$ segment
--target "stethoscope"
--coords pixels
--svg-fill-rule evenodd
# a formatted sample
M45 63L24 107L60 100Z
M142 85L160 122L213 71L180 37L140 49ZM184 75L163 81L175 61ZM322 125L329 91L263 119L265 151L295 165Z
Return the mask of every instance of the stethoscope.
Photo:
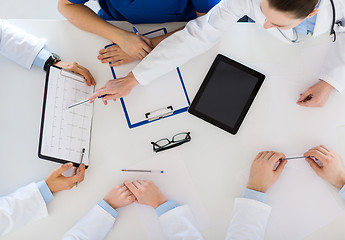
M335 21L335 5L333 0L330 0L332 8L332 24L330 32L330 37L334 43L336 40L336 33L334 29ZM293 33L294 39L291 39L286 36L279 28L277 28L278 30L285 39L293 43L298 43L298 34L295 28L293 28Z

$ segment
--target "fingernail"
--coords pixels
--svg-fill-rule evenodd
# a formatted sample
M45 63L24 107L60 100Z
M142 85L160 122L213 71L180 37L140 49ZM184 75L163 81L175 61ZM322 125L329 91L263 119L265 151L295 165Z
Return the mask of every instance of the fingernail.
M72 164L74 163L69 162L68 164L67 162L67 166L69 166L69 167L74 165Z

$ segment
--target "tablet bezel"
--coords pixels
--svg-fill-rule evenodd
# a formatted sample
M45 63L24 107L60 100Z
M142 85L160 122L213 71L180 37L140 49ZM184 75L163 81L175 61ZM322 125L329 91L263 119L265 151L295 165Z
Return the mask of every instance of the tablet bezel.
M221 54L218 54L215 59L202 84L199 89L188 110L188 112L202 119L207 122L216 126L234 135L237 133L255 98L265 79L265 75L254 70ZM214 73L216 68L221 61L234 67L257 78L257 82L246 103L234 126L230 126L223 123L211 117L206 115L199 111L195 109Z

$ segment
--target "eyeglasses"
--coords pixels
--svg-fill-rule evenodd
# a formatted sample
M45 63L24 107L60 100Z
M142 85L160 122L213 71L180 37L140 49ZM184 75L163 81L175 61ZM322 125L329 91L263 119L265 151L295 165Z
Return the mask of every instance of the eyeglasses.
M190 132L182 132L184 133L179 133L173 136L172 139L173 140L170 140L166 138L161 139L155 142L151 142L151 143L153 146L153 150L156 152L164 151L165 150L176 147L191 140Z

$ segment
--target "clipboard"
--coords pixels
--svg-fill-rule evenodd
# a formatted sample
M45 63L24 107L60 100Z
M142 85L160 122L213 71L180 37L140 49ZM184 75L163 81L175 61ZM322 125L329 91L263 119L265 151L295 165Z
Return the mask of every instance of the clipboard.
M176 115L187 111L189 107L190 102L184 82L179 68L175 68L177 69L163 76L158 80L146 86L136 86L129 95L119 99L120 100L126 119L129 128L133 128L147 124L158 120ZM126 76L140 61L134 61L134 62L116 67L110 67L114 78ZM162 28L143 34L143 35L150 38L151 37L159 36L167 33L166 28ZM174 93L170 97L171 93L171 89L174 89ZM104 47L106 48L115 44L111 44Z
M75 167L78 167L82 156L82 149L85 148L85 152L83 155L83 163L85 163L85 168L88 168L89 160L92 124L93 108L93 104L84 104L70 109L66 109L69 105L89 97L94 91L94 86L86 86L84 78L80 75L67 71L55 66L50 66L47 72L44 93L42 112L40 133L38 151L39 158L63 164L71 161Z

